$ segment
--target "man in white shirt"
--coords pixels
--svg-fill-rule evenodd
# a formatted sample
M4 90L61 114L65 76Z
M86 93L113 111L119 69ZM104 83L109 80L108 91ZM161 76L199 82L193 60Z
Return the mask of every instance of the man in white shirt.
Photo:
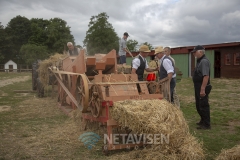
M167 56L165 54L163 47L159 46L161 47L159 47L155 50L155 54L160 61L160 73L159 77L160 80L166 78L167 76L170 80L170 88L171 98L171 102L174 103L174 101L173 92L176 84L176 80L175 79L176 75L174 67L174 64L172 60Z
M180 103L179 98L176 91L176 87L175 87L173 92L174 102L176 106L180 107ZM175 67L175 61L173 57L171 57L170 53L171 55L171 48L169 47L165 47L164 50L166 56L168 56L173 62Z
M138 80L141 81L143 81L144 70L148 71L146 72L151 72L159 70L157 69L159 68L154 69L150 69L148 66L148 64L146 58L151 51L150 51L148 46L146 45L142 45L139 50L140 52L138 56L132 61L132 72L130 73L135 74L139 75L138 76Z
M171 55L171 48L169 47L165 47L164 49L165 55L169 57L169 59L170 57L173 62L175 66L175 60L171 57L170 53Z

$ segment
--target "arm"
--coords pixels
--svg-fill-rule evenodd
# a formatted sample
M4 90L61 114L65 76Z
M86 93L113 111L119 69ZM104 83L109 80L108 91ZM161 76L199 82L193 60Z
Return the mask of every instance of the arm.
M131 74L136 74L136 69L134 68L132 68Z
M173 74L174 76L174 69L172 63L169 59L165 59L162 63L163 63L163 66L167 72L168 76L168 77L171 81Z
M210 65L208 61L204 60L202 60L200 70L202 73L203 77L203 81L201 87L200 93L200 97L204 97L206 95L205 90L205 89L210 77L209 76L210 69Z
M131 73L134 74L136 74L136 71L140 65L140 60L137 58L135 58L132 62L132 69Z
M159 68L152 69L148 68L144 69L148 72L151 72L159 70L157 69Z
M206 94L205 93L205 89L209 79L209 76L204 76L203 81L201 86L200 97L204 97Z
M157 67L154 69L150 69L148 65L147 60L146 61L146 65L145 70L148 72L153 72L158 70L158 67Z
M131 52L129 51L125 48L123 48L124 51L128 53L133 57Z
M168 79L170 79L171 81L173 74L174 73L168 73Z

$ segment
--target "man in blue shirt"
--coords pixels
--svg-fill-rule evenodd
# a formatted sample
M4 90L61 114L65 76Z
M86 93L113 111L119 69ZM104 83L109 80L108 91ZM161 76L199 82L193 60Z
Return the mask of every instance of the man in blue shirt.
M127 46L126 43L127 39L129 36L127 32L126 31L123 35L123 37L119 42L119 51L118 53L120 57L120 64L124 66L126 65L126 52L130 54L132 56L131 52L127 50Z

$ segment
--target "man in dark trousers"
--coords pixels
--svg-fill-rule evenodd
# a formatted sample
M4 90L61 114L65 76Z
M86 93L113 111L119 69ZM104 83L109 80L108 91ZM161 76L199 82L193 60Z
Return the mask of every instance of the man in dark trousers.
M170 79L170 89L171 99L171 103L174 103L174 99L173 95L174 89L176 85L176 75L174 67L174 61L173 63L172 59L165 55L165 53L163 47L159 46L159 48L158 46L156 50L155 48L155 54L157 58L158 58L160 62L160 66L159 79L161 80L167 77Z
M71 43L73 42L69 42L68 41L67 46L69 50L68 51L68 55L71 56L75 56L79 55L80 51L80 49L76 47L73 47L75 46Z
M136 56L136 57L132 62L132 72L130 73L135 74L139 75L138 76L138 80L141 81L143 81L143 77L145 69L148 73L149 72L157 71L157 68L153 69L150 69L148 66L148 64L146 58L151 51L150 51L148 46L146 45L142 45L139 50L140 52L138 56Z
M200 126L197 127L197 129L211 129L210 120L210 108L208 100L208 95L209 95L212 88L212 87L210 84L210 66L211 66L209 61L205 55L205 50L203 46L198 45L190 52L197 58L197 62L196 67L194 71L193 78L194 87L195 91L195 95L196 107L197 111L201 118L199 122L196 124Z

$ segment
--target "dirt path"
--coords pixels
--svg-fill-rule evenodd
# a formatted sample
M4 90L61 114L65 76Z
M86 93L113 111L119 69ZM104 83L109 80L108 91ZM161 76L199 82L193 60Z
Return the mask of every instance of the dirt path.
M20 76L22 77L17 77L9 79L0 80L0 88L6 86L17 82L21 82L26 81L30 79L30 76Z

